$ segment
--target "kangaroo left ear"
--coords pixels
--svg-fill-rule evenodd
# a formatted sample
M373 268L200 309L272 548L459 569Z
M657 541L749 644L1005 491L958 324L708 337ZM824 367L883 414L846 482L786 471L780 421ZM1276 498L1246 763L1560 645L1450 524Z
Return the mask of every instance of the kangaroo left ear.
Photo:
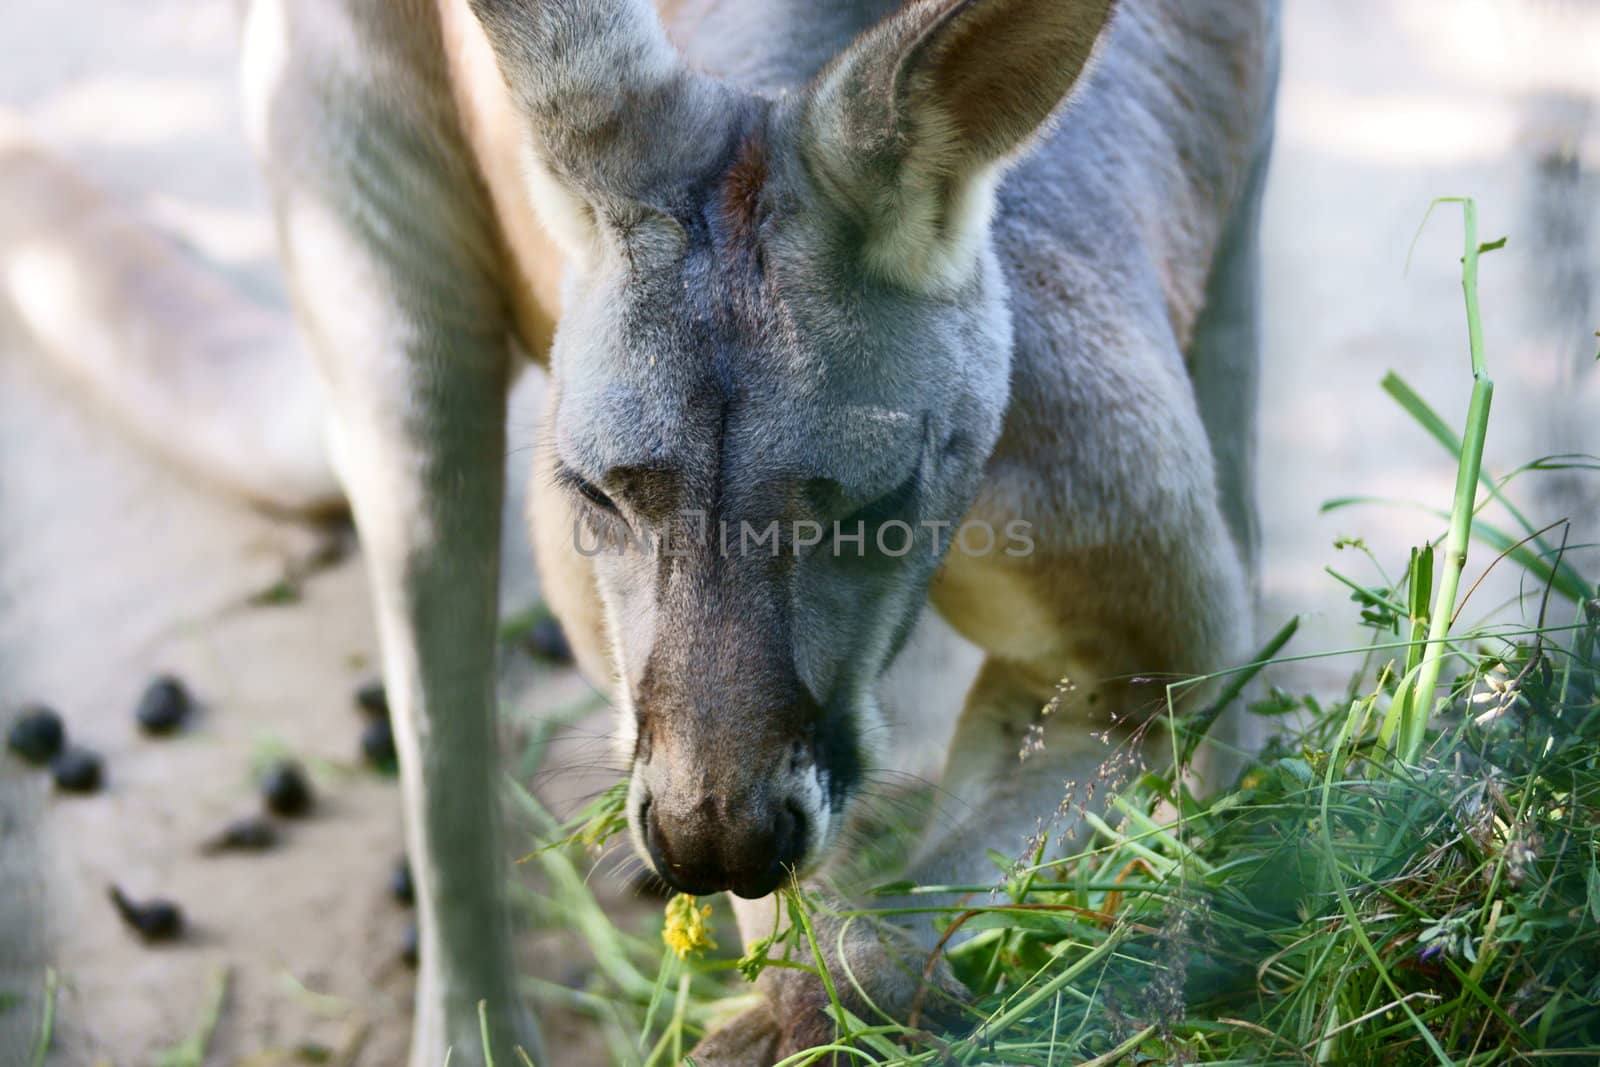
M513 100L527 121L534 201L542 219L573 262L583 269L594 260L603 244L646 208L667 214L684 188L692 185L709 160L725 157L747 98L733 89L688 68L669 41L650 0L468 0L488 39Z
M993 190L1000 168L1036 135L1077 84L1117 4L1112 0L921 0L878 23L821 74L808 91L806 149L812 169L834 200L863 227L867 263L882 276L918 289L958 283L971 269L989 217Z

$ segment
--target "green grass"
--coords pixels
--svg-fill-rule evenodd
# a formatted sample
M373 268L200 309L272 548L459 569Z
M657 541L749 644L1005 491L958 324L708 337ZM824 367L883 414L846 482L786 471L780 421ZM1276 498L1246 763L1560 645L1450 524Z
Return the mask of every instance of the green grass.
M845 1057L855 1062L914 1064L1505 1064L1541 1061L1600 1062L1600 594L1572 558L1570 530L1532 524L1510 499L1515 479L1546 469L1600 469L1593 457L1555 457L1494 480L1481 467L1491 393L1476 290L1478 259L1501 243L1479 244L1472 201L1461 205L1466 231L1463 271L1474 391L1460 435L1396 374L1382 387L1458 464L1456 489L1440 540L1414 548L1394 579L1363 541L1341 539L1370 574L1338 574L1371 637L1362 649L1284 655L1296 625L1291 619L1251 665L1229 674L1223 699L1234 699L1264 664L1342 655L1357 661L1345 691L1322 696L1271 689L1250 708L1278 727L1269 746L1228 789L1201 800L1174 770L1144 774L1084 816L1093 833L1081 852L998 864L994 886L884 888L895 899L961 890L965 905L939 909L939 924L963 932L946 957L973 997L967 1025L942 1036L848 1015L835 992L845 977L825 975ZM583 851L616 829L621 793L615 790L565 829L519 789L518 805L536 842L562 842L531 854L549 890L527 903L538 921L580 932L597 961L586 989L529 982L536 998L594 1019L616 1064L676 1064L710 1026L753 999L747 977L787 953L806 960L819 900L792 894L789 938L737 959L731 917L719 918L723 954L685 962L664 951L658 929L618 930L590 893ZM1462 585L1492 567L1515 567L1539 594L1522 624L1462 625ZM1175 763L1181 768L1203 740L1221 704L1173 724ZM1490 504L1509 519L1509 528L1484 520ZM867 894L855 915L885 914ZM1468 558L1473 543L1489 549L1488 559ZM791 1062L825 1062L823 1049ZM1369 501L1344 497L1329 509Z
M203 1067L231 984L230 970L224 969L215 973L210 984L210 994L202 1015L194 1031L179 1043L157 1052L153 1062L156 1067Z
M57 973L53 967L47 967L45 971L43 997L40 1022L30 1062L31 1067L43 1067L50 1050L53 1039L59 980Z

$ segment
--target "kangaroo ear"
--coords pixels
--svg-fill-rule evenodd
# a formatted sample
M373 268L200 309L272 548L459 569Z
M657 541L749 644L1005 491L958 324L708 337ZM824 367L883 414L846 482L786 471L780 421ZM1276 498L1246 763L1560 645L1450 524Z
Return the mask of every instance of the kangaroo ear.
M830 196L862 227L867 263L881 275L919 289L957 283L971 271L990 215L993 189L1003 164L1025 147L1072 91L1112 15L1117 0L917 0L869 30L819 76L808 91L806 148L812 168Z
M513 99L529 125L530 182L537 209L562 248L582 266L593 261L603 237L625 231L650 211L671 215L675 202L709 160L725 156L744 98L727 86L689 70L669 41L649 0L471 0Z

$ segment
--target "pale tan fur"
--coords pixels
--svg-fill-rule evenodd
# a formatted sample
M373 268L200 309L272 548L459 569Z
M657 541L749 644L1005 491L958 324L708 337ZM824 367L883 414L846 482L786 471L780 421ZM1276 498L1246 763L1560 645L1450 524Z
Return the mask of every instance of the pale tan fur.
M452 76L451 85L464 131L479 172L488 191L513 276L506 288L513 300L516 326L524 352L538 361L544 362L559 314L561 258L555 245L539 222L527 189L525 148L526 136L521 117L517 115L480 24L463 0L438 0L443 42Z

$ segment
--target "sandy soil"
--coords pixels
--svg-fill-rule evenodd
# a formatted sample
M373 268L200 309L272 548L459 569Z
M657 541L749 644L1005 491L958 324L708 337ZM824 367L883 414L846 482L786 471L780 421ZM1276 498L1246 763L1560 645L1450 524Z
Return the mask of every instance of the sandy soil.
M108 789L94 798L56 798L41 776L0 759L0 1063L23 1063L37 1026L43 966L55 965L62 981L51 1064L144 1064L195 1029L219 974L230 983L209 1063L288 1063L312 1046L373 1066L401 1062L411 980L397 953L408 917L384 892L400 843L395 787L359 767L351 689L372 673L376 650L359 555L345 532L276 520L208 492L143 456L71 397L0 311L0 718L24 700L49 700L107 761ZM1488 460L1500 472L1545 451L1600 451L1600 376L1592 372L1600 214L1600 91L1590 59L1600 52L1600 14L1593 5L1367 0L1339 5L1291 2L1278 160L1268 207L1268 333L1261 484L1267 543L1263 628L1309 611L1300 652L1343 646L1353 638L1345 596L1320 567L1361 568L1331 546L1336 534L1361 534L1390 562L1434 527L1426 515L1375 509L1318 515L1322 500L1352 492L1447 502L1452 471L1442 455L1376 388L1384 371L1397 368L1453 422L1464 409L1467 379L1454 216L1429 226L1405 275L1406 250L1430 197L1467 192L1481 198L1485 236L1511 235L1511 245L1484 262L1484 296L1492 366L1500 385ZM21 111L40 137L265 301L281 301L259 186L237 131L232 0L10 1L0 48L0 105ZM202 859L196 845L226 819L252 808L251 761L279 746L311 764L321 803L275 853ZM126 934L102 898L109 881L183 902L195 936L172 948L146 949ZM195 728L174 741L150 741L134 732L130 709L145 681L160 669L181 673L203 704ZM586 691L580 679L508 656L504 693L520 719L569 706ZM518 519L527 450L513 443L507 524L507 610L537 598ZM555 756L578 769L538 783L549 801L568 805L602 781L583 736L604 726L592 720ZM1596 514L1596 502L1554 482L1525 498L1537 519ZM548 942L529 945L529 968L566 981L581 977L581 954ZM595 1063L599 1048L567 1020L551 1023L562 1064ZM319 560L293 604L251 607L251 595ZM957 692L971 658L920 673L927 687ZM1296 671L1292 684L1337 682L1350 664L1333 660ZM539 383L529 381L512 424L530 431ZM1476 597L1484 609L1516 590L1491 583Z

